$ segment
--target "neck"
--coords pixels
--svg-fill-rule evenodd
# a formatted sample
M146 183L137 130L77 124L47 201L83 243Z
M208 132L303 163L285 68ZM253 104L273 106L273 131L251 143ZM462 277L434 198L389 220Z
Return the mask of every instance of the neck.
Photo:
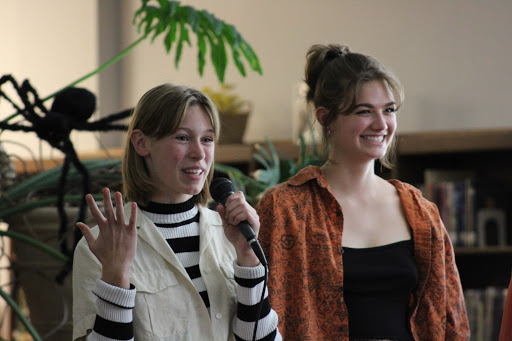
M335 196L341 195L345 196L365 198L374 197L377 191L377 185L380 179L374 172L374 161L363 164L358 164L347 162L338 162L334 163L329 161L321 168Z

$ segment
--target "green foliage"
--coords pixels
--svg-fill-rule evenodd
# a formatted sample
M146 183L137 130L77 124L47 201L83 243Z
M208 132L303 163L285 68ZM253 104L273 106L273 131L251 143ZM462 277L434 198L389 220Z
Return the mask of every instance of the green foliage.
M230 84L221 84L218 90L215 90L210 87L203 87L202 91L210 97L216 106L219 113L228 114L234 114L247 113L250 109L249 103L234 92L234 86Z
M215 171L227 175L233 182L237 190L241 190L245 194L247 201L255 206L263 194L272 187L287 180L296 174L302 169L309 165L320 166L325 163L325 155L320 150L314 138L311 143L307 144L303 135L300 138L300 151L298 160L294 160L285 155L277 150L272 142L267 138L264 145L255 145L256 150L253 157L262 168L257 170L250 176L245 174L239 169L227 165L219 164L215 164Z
M159 0L141 0L141 6L134 14L133 21L141 35L136 41L99 67L42 99L43 103L65 89L72 87L97 74L116 63L150 35L152 43L159 35L164 34L164 46L167 53L171 52L173 46L176 46L174 64L178 69L185 43L191 47L190 32L197 36L198 60L198 75L203 76L208 48L210 52L210 58L219 82L223 84L228 61L228 53L226 46L230 48L233 61L240 74L245 77L247 73L244 59L250 69L262 75L262 70L257 56L251 47L234 26L226 23L205 10L197 10L190 6L182 6L179 1ZM61 170L60 166L39 173L7 189L0 197L0 219L38 207L51 205L57 203L57 197L53 191L58 187ZM120 173L108 171L120 165L120 160L104 160L83 160L84 166L88 169L92 181L121 182ZM1 235L20 240L51 254L65 262L68 257L32 238L4 230ZM0 295L14 311L34 340L42 340L36 331L11 297L0 288ZM67 184L78 183L82 176L72 167L68 173ZM82 194L65 195L65 202L79 202L82 198ZM3 120L8 122L20 114L19 110ZM101 201L101 194L96 194L95 198Z
M25 212L37 207L48 206L57 203L57 196L54 190L58 187L62 166L58 166L35 174L7 189L2 195L0 202L0 219L3 219L11 215ZM121 160L117 159L92 159L82 161L83 165L88 171L93 182L98 189L105 185L119 184L121 180L120 170ZM68 188L80 188L81 174L73 167L71 167L67 176ZM78 202L83 198L81 194L67 195L64 202ZM101 194L97 191L97 197Z
M136 41L96 69L42 99L46 101L65 89L74 86L95 75L117 62L121 59L140 43L150 36L152 43L159 35L164 34L164 46L168 55L176 42L176 50L174 62L175 67L178 68L181 58L184 44L191 46L190 31L197 36L198 60L198 74L202 77L206 63L206 57L209 46L210 52L210 58L220 84L224 82L225 73L228 63L228 53L226 45L230 48L233 61L237 69L244 78L247 73L244 58L250 69L261 75L262 71L258 56L249 44L233 25L227 23L205 10L197 10L190 6L182 6L179 1L161 0L141 0L141 6L135 13L132 21L141 35Z
M168 54L175 42L176 44L175 65L178 69L184 42L191 46L190 35L191 30L197 37L198 59L198 71L201 76L203 75L208 45L210 49L210 57L219 81L223 83L228 60L228 53L226 45L231 49L232 58L239 72L245 77L246 71L243 61L244 57L250 68L260 74L262 73L261 67L258 58L252 48L243 38L234 26L226 23L205 10L197 10L190 6L182 6L179 1L157 0L159 1L143 0L141 8L135 12L133 22L137 24L138 30L145 36L151 35L152 43L158 35L164 34L164 44Z

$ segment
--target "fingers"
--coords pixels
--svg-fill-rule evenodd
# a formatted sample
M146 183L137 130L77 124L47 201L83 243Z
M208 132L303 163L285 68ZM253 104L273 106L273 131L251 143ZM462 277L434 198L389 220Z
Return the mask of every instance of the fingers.
M85 224L81 222L77 222L76 225L80 230L82 233L82 234L87 242L88 245L91 245L95 240L90 228Z
M133 228L134 227L135 227L137 219L137 204L134 202L132 202L131 207L131 213L129 222L129 226Z
M99 224L105 219L103 215L97 205L96 202L91 194L88 194L85 196L86 202L92 215L95 219L98 224Z
M232 225L236 225L242 221L246 220L252 225L258 225L255 227L259 227L259 218L255 210L245 199L244 194L240 191L231 195L226 201L225 209L225 213L220 215L225 218L228 223Z
M116 205L115 212L116 218L120 223L124 223L125 222L124 215L124 209L122 200L122 196L120 192L116 192L114 195L115 197L115 201Z
M108 188L104 188L103 191L103 199L105 214L106 217L109 222L115 222L115 218L114 209L111 198L110 191Z

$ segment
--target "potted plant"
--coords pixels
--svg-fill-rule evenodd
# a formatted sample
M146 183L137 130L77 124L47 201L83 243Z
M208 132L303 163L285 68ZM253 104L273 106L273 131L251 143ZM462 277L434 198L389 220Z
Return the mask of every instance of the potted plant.
M234 92L234 85L230 84L220 84L219 88L216 90L210 87L204 87L202 90L212 99L218 110L221 123L221 135L219 139L219 143L224 144L239 144L243 143L243 139L245 132L248 119L252 109L251 102L242 98Z
M248 202L255 206L264 193L270 188L278 184L287 180L309 165L320 166L325 163L327 156L319 147L313 134L308 143L304 133L299 138L299 157L295 160L279 152L271 141L267 138L263 144L254 144L255 151L252 156L261 167L249 175L234 167L222 164L215 164L215 171L220 174L225 174L232 180L237 190L241 190L245 195Z
M27 178L18 178L16 184L7 188L1 188L0 220L16 220L19 216L23 220L40 208L56 206L65 211L65 217L71 209L71 217L76 215L76 210L83 210L85 204L83 200L83 189L89 188L92 193L97 193L91 183L100 179L111 181L120 180L120 173L116 171L108 173L109 167L117 167L121 160L81 160L68 143L70 130L63 133L57 129L51 134L46 134L47 130L40 126L42 122L53 128L61 123L64 118L51 109L46 108L44 103L78 84L102 71L122 58L143 40L150 38L152 42L159 36L164 36L164 45L168 54L175 45L175 66L178 68L182 50L185 44L191 46L190 35L194 34L197 39L198 73L202 75L205 67L208 51L219 82L223 83L228 60L228 47L237 70L246 77L246 62L249 69L262 74L258 58L250 46L243 38L234 26L226 23L205 10L197 10L190 6L181 5L178 1L158 0L141 0L141 7L134 13L133 22L137 26L140 37L117 55L96 69L44 98L40 98L28 80L19 85L11 75L6 75L0 78L0 89L7 84L13 86L20 97L19 102L7 96L5 91L0 91L1 98L12 104L15 111L0 119L0 131L11 130L36 133L41 139L66 152L63 165L47 170L43 170ZM1 234L25 243L66 265L72 255L61 252L55 245L48 245L47 241L39 236L32 238L27 235L29 231L15 232L10 229ZM13 309L34 340L41 340L40 332L35 329L6 290L0 290L0 294ZM54 335L44 340L59 340L72 338L69 334ZM53 232L53 237L61 235L59 243L73 233L62 233ZM102 123L112 123L114 119L128 116L126 111ZM35 252L19 253L18 261L29 254L40 254ZM54 333L59 326L52 326L45 333ZM64 183L67 189L80 189L71 193L62 188ZM67 299L64 305L69 309L71 300ZM85 118L81 124L91 127ZM69 315L62 320L65 324L70 319ZM53 223L56 232L59 223ZM78 208L73 208L73 204L78 204ZM93 122L94 128L99 122ZM76 124L74 130L80 130Z

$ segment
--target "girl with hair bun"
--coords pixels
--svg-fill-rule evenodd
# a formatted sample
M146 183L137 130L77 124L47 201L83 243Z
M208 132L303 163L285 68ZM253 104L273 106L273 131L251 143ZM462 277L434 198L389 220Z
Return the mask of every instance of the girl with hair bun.
M307 101L314 107L316 119L322 129L327 161L322 167L309 166L287 181L267 191L257 206L261 224L260 240L269 264L269 294L271 303L279 316L279 330L285 340L469 340L469 329L462 289L451 242L435 205L424 198L418 189L397 180L385 180L374 173L375 159L389 169L392 165L398 111L404 100L403 88L396 76L373 57L353 52L345 45L312 45L307 54L304 80L308 86Z

